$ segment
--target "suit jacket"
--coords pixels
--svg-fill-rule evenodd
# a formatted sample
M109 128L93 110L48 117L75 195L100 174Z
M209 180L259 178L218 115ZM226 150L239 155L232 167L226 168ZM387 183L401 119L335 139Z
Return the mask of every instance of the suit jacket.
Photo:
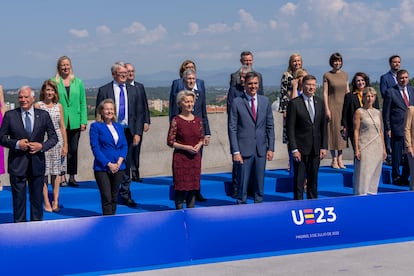
M145 110L143 97L143 93L140 93L136 87L126 83L125 87L127 91L128 105L128 127L130 130L132 135L142 135L143 133L144 118ZM105 99L111 98L115 103L115 98L113 86L113 82L111 82L99 88L97 97L96 102L96 107Z
M81 124L87 125L87 106L85 90L83 82L79 78L75 78L71 81L70 85L69 98L68 96L62 79L60 78L57 82L55 77L51 79L57 84L59 96L59 101L63 107L64 115L64 120L66 128L70 125L70 129L79 129Z
M358 96L354 93L353 92L351 93L346 93L344 97L344 100L342 114L341 125L347 129L348 137L353 130L353 119L355 111L362 106L360 103ZM377 96L376 99L374 103L374 108L379 109L379 105L378 98Z
M120 156L126 159L127 152L128 150L128 146L124 132L123 126L119 123L113 122L113 125L119 137L118 142L115 144L112 134L107 126L105 122L95 122L91 124L90 131L90 143L93 154L95 158L93 166L94 171L108 171L109 169L107 165L109 162L113 163L117 163ZM124 161L119 169L123 171L126 167Z
M396 85L397 85L396 79L394 77L394 73L393 75L392 71L388 71L388 72L381 76L380 79L380 91L383 98L384 98L385 94L388 89L393 87Z
M150 114L146 92L143 84L136 81L134 81L134 85L138 90L138 92L142 95L142 99L143 103L142 104L144 107L144 123L150 124Z
M404 125L403 123L405 119L407 108L402 96L398 85L396 85L386 91L383 104L383 115L384 127L385 131L391 130L392 136L404 136ZM414 91L411 86L407 86L407 91L409 95L409 105L414 105Z
M261 95L257 95L257 106L256 121L254 121L250 106L246 96L243 92L243 95L234 99L231 108L231 112L229 116L228 127L228 131L231 155L238 151L244 157L249 157L256 154L261 157L266 156L267 150L274 151L274 144L275 140L274 135L274 126L273 115L270 103L267 97Z
M288 105L286 122L287 129L288 145L289 151L298 149L301 154L308 155L312 153L319 156L320 149L327 149L327 123L325 115L325 106L322 100L314 95L313 99L315 111L314 124L311 120L304 99L303 95L302 95L290 101Z
M32 176L40 176L45 174L45 157L44 152L48 150L57 144L58 138L53 124L48 112L40 109L34 109L34 119L33 130L29 138L25 130L21 114L21 109L20 107L6 112L0 130L0 144L9 149L8 164L8 174L16 176L26 176L29 169ZM16 142L21 139L27 139L31 142L38 142L42 144L42 151L32 154L27 151L16 149ZM45 141L45 134L47 134L47 138Z
M234 85L236 86L230 86L227 96L227 113L230 113L231 107L232 101L233 103L234 98L242 96L244 93L244 87L239 84ZM263 95L263 91L259 89L257 93L260 95Z
M240 71L238 70L230 75L230 87L232 86L236 86L236 84L240 85ZM259 76L259 90L263 92L261 93L258 92L258 94L263 94L264 89L263 88L263 79L261 73L255 71Z
M206 92L205 88L204 81L199 79L196 79L197 88L195 101L193 114L201 118L203 125L204 135L211 135L207 114L206 107ZM169 119L171 123L173 117L180 113L179 109L176 103L176 97L179 92L185 89L185 85L184 84L183 79L178 79L173 81L170 92L169 103Z

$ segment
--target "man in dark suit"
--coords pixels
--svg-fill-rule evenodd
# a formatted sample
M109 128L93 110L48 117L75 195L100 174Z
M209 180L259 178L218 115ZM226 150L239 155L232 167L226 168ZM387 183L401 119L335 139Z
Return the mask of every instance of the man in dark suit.
M252 52L248 51L242 51L240 55L240 63L249 67L252 69L254 60ZM235 86L240 83L240 71L238 70L230 75L230 87ZM256 72L258 74L259 78L259 90L263 92L263 81L262 76L260 73Z
M396 55L394 55L389 58L389 62L390 70L386 73L380 77L380 91L383 99L385 98L385 94L387 90L393 87L398 84L397 79L397 73L400 69L401 64L401 60L400 56ZM384 131L384 140L386 148L387 154L386 163L388 164L392 164L391 144L391 140L389 136Z
M124 126L124 130L128 145L128 152L126 160L126 172L124 176L124 180L121 184L119 192L121 198L120 203L123 203L129 207L136 207L137 203L132 199L130 189L130 174L134 147L139 144L143 133L144 123L144 109L145 111L143 96L136 87L126 83L128 71L124 62L117 62L112 65L111 70L113 78L113 81L99 88L96 103L96 108L102 100L109 98L114 100L116 106L118 121Z
M45 157L44 152L48 150L57 144L58 140L54 127L48 112L33 107L34 99L34 92L30 86L24 86L19 89L18 95L18 99L20 107L6 112L0 130L0 144L5 147L9 148L8 169L12 191L14 222L26 222L26 181L28 185L30 198L30 221L38 221L43 219L43 189L45 170ZM45 141L45 133L47 138Z
M321 159L325 158L327 150L327 122L325 118L325 107L323 101L314 95L317 87L315 76L308 75L303 78L303 93L298 97L289 102L287 112L287 126L288 148L293 157L294 175L294 200L303 200L305 178L307 179L306 190L308 200L318 198L318 172Z
M186 69L183 73L183 78L181 79L174 80L171 87L169 101L169 120L171 121L173 117L179 114L179 109L176 101L176 97L179 92L183 90L193 91L196 95L194 106L193 114L201 118L203 126L204 137L204 146L208 146L210 141L211 134L207 115L206 106L206 92L204 82L203 80L197 79L196 71L192 69ZM196 194L196 201L202 202L206 201L199 190ZM202 155L202 148L201 153Z
M414 89L409 84L409 74L407 70L402 69L397 72L397 78L398 84L386 91L383 104L383 113L384 129L387 135L391 138L392 158L392 180L395 185L408 185L409 169L408 162L404 152L404 122L406 113L409 105L414 105ZM402 171L400 176L400 165L402 165Z
M135 86L140 94L142 95L141 100L144 102L140 105L144 106L144 124L143 131L146 132L150 129L150 113L148 105L147 97L144 86L142 83L135 81L135 67L130 63L126 63L127 71L128 69L127 81L130 85ZM133 149L133 155L131 167L131 172L132 176L131 177L132 181L142 182L140 175L139 169L140 163L140 154L143 137L142 135L140 141Z
M253 180L254 190L254 202L259 203L263 202L264 190L264 177L266 162L273 159L274 145L274 126L273 115L270 103L267 97L257 94L259 87L259 75L255 72L248 72L245 77L245 91L242 96L235 98L232 103L228 123L228 132L230 144L230 149L233 156L233 162L238 165L237 174L237 182L239 185L238 189L237 204L247 204L247 190L250 180Z

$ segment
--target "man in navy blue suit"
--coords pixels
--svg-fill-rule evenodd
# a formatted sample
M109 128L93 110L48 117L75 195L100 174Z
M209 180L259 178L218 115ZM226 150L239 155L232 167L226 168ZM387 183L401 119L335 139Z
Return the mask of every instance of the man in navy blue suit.
M182 78L174 80L171 87L169 99L169 120L171 121L173 117L179 114L179 110L178 106L176 102L176 96L180 91L185 90L193 91L196 95L194 106L193 114L201 118L203 127L204 137L204 146L208 146L210 141L211 134L207 115L206 106L206 92L204 82L203 80L197 78L196 71L192 69L186 69L183 73ZM206 200L203 196L199 190L196 194L196 201L205 202Z
M288 142L288 150L292 153L294 172L294 200L302 200L304 196L304 183L306 178L306 189L307 199L314 199L318 197L318 172L321 160L326 157L327 147L327 121L325 117L325 106L322 100L314 95L317 87L315 76L308 75L303 78L303 93L298 97L290 101L288 105L286 121Z
M253 180L254 192L254 202L259 203L263 202L264 192L264 177L266 162L273 159L274 145L274 125L272 109L268 98L257 93L259 89L259 75L255 72L248 72L245 77L245 91L241 96L234 99L231 105L231 109L228 122L228 132L230 144L230 149L233 156L233 161L237 166L237 180L238 186L237 204L247 204L247 190L250 180Z
M99 88L96 101L96 108L105 99L111 98L115 102L118 120L123 126L128 145L128 152L126 160L126 167L124 180L121 184L119 191L121 199L119 203L127 205L129 207L136 207L137 203L132 198L130 187L131 180L130 175L133 153L134 147L139 144L143 134L144 124L144 112L145 108L143 104L142 95L135 86L126 83L128 72L127 68L124 62L117 62L112 65L111 70L113 81Z
M8 169L12 191L14 222L26 222L26 181L29 189L30 201L30 221L38 221L43 219L43 189L45 170L45 157L44 152L48 150L57 144L58 140L53 124L48 112L33 107L34 99L34 91L28 86L24 86L19 89L18 95L18 99L20 107L6 112L0 130L0 144L5 147L9 148ZM47 138L45 141L45 133Z
M135 81L135 69L134 65L130 63L126 63L126 67L128 71L127 79L127 83L131 85L137 87L138 92L143 96L139 98L144 102L140 105L144 107L144 124L143 131L146 132L150 129L150 113L148 105L147 97L145 89L143 84L139 82ZM140 141L133 149L133 154L131 168L131 181L142 182L140 175L139 169L140 163L140 154L143 137L142 135Z
M391 138L392 158L392 182L397 185L408 185L409 169L407 157L404 153L404 122L407 110L409 106L414 104L414 89L409 85L409 74L407 70L402 69L397 72L397 80L398 84L386 91L383 104L383 117L385 133ZM402 171L400 175L400 165L402 165Z
M393 87L398 84L397 79L397 73L400 69L401 64L401 60L400 56L396 55L394 55L389 58L389 63L390 69L388 72L381 76L380 81L380 91L383 98L385 98L385 94L387 90ZM390 165L392 161L391 154L391 141L389 136L384 132L384 138L387 154L386 163Z

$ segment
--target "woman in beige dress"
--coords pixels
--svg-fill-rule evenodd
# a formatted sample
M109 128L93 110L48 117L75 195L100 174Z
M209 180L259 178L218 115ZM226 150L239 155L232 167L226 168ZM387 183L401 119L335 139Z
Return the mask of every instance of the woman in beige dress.
M341 121L344 98L345 94L349 92L349 87L348 74L341 70L343 62L342 57L340 53L335 53L330 56L329 63L332 68L330 71L325 73L323 77L323 94L326 110L326 116L328 120L328 149L330 150L332 158L332 168L338 169L341 168L346 168L343 162L342 155L342 151L346 146L346 141L342 138L341 131Z
M356 110L354 116L354 133L355 155L354 180L354 194L358 195L377 194L378 186L382 168L382 164L387 155L383 138L382 121L381 111L373 107L376 97L376 92L374 88L370 87L366 87L363 91L363 99L364 103L363 107Z
M410 170L410 178L409 187L412 192L414 189L414 106L409 106L406 114L405 123L405 133L404 131L405 139L405 145L409 164Z

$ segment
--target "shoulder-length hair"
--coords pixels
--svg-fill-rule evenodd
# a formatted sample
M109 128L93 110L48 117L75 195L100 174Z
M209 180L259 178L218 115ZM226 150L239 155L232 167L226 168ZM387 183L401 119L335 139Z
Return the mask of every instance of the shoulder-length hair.
M293 70L292 63L295 58L299 57L301 61L303 67L303 61L301 55L298 53L294 53L290 56L287 70L287 72L292 73L293 73Z
M68 56L62 56L58 59L57 64L57 69L55 79L58 83L61 76L60 69L60 65L63 60L68 60L70 65L70 70L69 77L70 81L74 80L75 76L74 74L72 65L71 60Z
M185 60L181 65L179 70L179 74L180 78L183 78L183 74L186 69L186 67L188 64L192 64L194 65L194 69L192 70L196 71L196 65L194 61L190 60Z
M365 87L369 87L370 85L370 80L369 76L365 73L363 72L357 72L352 79L351 83L352 89L352 91L356 91L357 90L357 86L356 79L358 77L362 77L364 79L365 83Z
M49 79L44 81L41 87L39 98L40 101L42 101L45 99L46 95L46 90L47 86L48 86L52 87L55 92L55 93L54 97L52 101L53 103L57 103L59 100L59 96L58 89L56 83L52 80Z
M113 122L115 122L117 121L117 117L116 114L117 114L116 110L116 106L113 100L109 98L107 99L105 99L98 105L96 113L96 121L99 122L103 122L103 114L102 114L104 107L105 104L109 103L113 105L114 109L114 116L112 119Z
M343 59L341 54L337 52L335 53L334 53L330 56L329 63L330 66L333 67L333 63L336 61L338 61L338 60L342 62L341 67L342 69L343 63Z

